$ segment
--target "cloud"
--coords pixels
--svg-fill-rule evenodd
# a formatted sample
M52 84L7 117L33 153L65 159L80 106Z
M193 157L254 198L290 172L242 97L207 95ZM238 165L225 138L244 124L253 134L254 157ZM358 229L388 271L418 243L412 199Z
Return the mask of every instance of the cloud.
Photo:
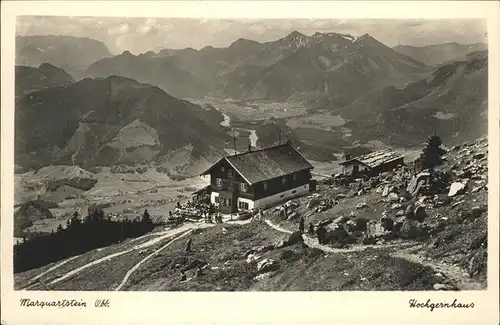
M399 44L422 45L447 42L470 43L485 41L486 26L483 22L476 20L407 20L387 19L383 20L337 19L270 19L266 20L250 19L236 20L194 19L92 17L74 17L24 16L18 18L17 31L19 35L47 34L68 35L93 38L103 42L114 52L130 51L137 54L156 49L168 48L201 48L208 45L219 47L227 46L240 37L263 42L274 40L284 36L294 30L310 35L317 31L347 33L354 35L360 35L367 33L390 46Z

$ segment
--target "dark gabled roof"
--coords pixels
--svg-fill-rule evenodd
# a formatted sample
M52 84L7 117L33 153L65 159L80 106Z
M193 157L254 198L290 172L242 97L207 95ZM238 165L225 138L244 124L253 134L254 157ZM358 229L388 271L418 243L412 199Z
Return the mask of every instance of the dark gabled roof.
M291 174L303 170L314 168L300 153L288 143L259 150L251 151L223 158L220 160L225 160L250 184L255 184L267 180ZM217 163L216 163L201 175L207 174Z
M374 168L387 163L400 159L405 158L402 155L389 149L385 149L378 151L374 152L361 156L350 159L340 163L341 165L345 165L354 162L352 161L357 161L369 167L370 168Z

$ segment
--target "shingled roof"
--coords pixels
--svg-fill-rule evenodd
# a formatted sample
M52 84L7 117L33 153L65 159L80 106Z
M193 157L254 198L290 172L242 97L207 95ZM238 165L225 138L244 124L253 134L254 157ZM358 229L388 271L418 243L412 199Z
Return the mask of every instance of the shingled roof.
M404 158L402 155L389 149L385 149L368 154L350 159L339 164L343 165L348 164L354 161L358 161L363 164L370 168L374 168L379 166L399 159Z
M291 174L300 171L308 169L313 169L313 166L288 142L284 144L259 150L251 151L222 158L226 160L249 184L255 184L267 180ZM206 171L202 175L207 174L213 166Z

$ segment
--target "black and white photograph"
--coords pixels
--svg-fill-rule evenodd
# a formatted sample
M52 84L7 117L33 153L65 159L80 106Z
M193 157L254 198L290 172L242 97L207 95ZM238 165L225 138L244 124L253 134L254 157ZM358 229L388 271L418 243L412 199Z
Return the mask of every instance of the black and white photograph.
M16 17L15 56L13 263L14 291L481 291L488 289L488 32L486 19L264 19L68 16L20 16Z

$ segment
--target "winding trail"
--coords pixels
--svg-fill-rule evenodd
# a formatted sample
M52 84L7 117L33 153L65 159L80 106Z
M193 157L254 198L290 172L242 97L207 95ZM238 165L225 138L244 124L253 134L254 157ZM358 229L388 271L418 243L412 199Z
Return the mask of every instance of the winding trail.
M186 231L185 232L169 241L168 243L156 250L152 253L140 261L129 270L119 285L115 289L115 291L119 291L125 285L132 273L136 271L140 266L150 259L161 251L169 246L176 241L192 233L193 229Z
M302 237L305 243L308 247L313 248L319 249L327 253L338 253L359 252L364 251L368 249L380 249L394 247L408 247L408 246L412 247L416 245L416 243L399 243L380 245L360 245L354 246L347 248L335 248L320 244L313 238L303 233ZM292 231L283 228L273 223L267 219L265 221L267 225L276 230L283 233L291 234Z
M486 289L484 285L468 277L464 270L457 266L425 259L413 252L423 246L419 243L400 243L380 245L370 245L356 246L349 248L334 248L324 245L319 244L318 242L309 236L303 234L302 236L306 245L311 248L316 248L328 253L340 253L365 251L367 249L380 249L393 247L397 247L402 249L395 252L390 252L391 257L404 259L407 261L432 268L436 272L441 272L445 278L449 279L456 286L458 290L481 290ZM280 232L290 234L293 232L283 228L273 223L269 220L265 220L266 224L272 228Z
M212 223L186 223L179 227L154 233L149 233L139 237L131 239L128 243L129 244L142 239L154 236L155 237L145 242L96 259L72 270L54 279L47 284L53 285L72 277L91 267L131 252L137 250L141 250L160 243L166 240L171 239L168 243L145 258L138 263L128 271L126 276L116 290L121 289L132 273L155 254L167 247L175 241L189 233L195 229L201 229L216 226ZM28 284L24 286L23 290L34 285L45 276L69 262L83 255L79 255L67 259L53 266L29 280ZM250 223L252 219L246 220L231 220L230 215L224 218L223 222L227 224L242 225Z
M112 259L119 256L126 254L130 252L143 249L152 246L186 231L201 228L205 228L213 226L213 224L185 224L181 226L181 227L167 231L163 234L146 242L118 252L105 256L74 269L55 279L48 284L53 285L76 275L88 268Z
M486 289L485 285L471 279L463 269L457 266L445 263L438 263L431 261L425 259L417 254L411 252L410 250L417 249L422 246L419 246L412 248L407 249L392 253L391 256L398 258L404 259L408 261L430 267L437 272L441 273L447 278L453 282L457 289L462 291L475 290L481 290Z

